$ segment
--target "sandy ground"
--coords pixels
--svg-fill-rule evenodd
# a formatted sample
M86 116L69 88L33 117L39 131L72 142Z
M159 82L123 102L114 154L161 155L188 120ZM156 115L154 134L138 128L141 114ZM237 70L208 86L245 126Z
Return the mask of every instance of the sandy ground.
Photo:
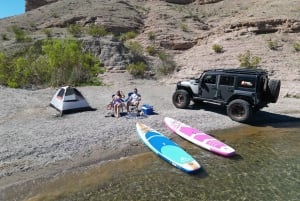
M108 112L105 107L110 100L111 95L119 88L126 93L137 87L142 97L142 104L146 103L154 106L155 114L139 120L170 137L173 135L162 125L163 117L170 116L196 127L206 132L210 132L217 129L222 129L244 125L233 121L226 115L224 110L212 105L205 105L201 107L183 110L177 109L173 106L171 98L175 88L175 83L165 83L154 80L133 80L124 75L122 80L118 79L119 75L112 75L108 78L104 76L108 84L104 86L77 87L96 111L82 112L58 117L57 112L49 106L50 101L56 90L55 88L51 88L36 90L12 89L0 86L0 192L11 186L43 176L55 175L74 168L98 163L105 160L129 156L147 150L140 141L135 130L136 119L105 117ZM256 125L262 124L266 125L284 121L300 121L300 99L283 97L288 93L300 92L300 83L283 81L279 101L275 104L271 104L256 115L251 124Z

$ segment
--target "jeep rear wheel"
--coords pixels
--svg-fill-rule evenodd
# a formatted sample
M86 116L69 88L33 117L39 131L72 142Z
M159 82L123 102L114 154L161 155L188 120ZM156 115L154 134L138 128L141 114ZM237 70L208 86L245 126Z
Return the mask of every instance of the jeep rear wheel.
M237 99L230 102L227 107L227 113L230 118L235 121L240 122L244 122L248 120L252 114L252 109L247 101L241 99Z
M190 103L190 97L187 91L183 90L178 90L176 91L175 91L172 98L173 104L174 104L176 108L178 108L182 109L187 108Z
M269 79L268 86L267 94L268 96L268 101L272 103L276 103L278 99L280 90L281 82L280 80L271 79L270 81Z

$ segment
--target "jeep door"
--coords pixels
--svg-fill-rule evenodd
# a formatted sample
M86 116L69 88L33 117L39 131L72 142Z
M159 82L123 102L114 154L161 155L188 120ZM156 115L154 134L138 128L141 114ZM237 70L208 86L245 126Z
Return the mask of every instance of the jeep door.
M205 74L204 77L203 76L200 86L201 84L201 95L203 99L213 99L217 98L217 76L214 74Z
M228 99L233 95L234 91L234 81L235 79L233 75L221 75L220 77L218 91L219 89L219 97L222 102L227 102Z

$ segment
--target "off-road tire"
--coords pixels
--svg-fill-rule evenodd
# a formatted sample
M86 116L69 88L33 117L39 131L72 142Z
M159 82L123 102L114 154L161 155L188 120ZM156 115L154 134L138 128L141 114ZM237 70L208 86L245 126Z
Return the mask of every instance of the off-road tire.
M279 80L272 79L270 80L269 80L268 84L267 93L268 101L272 103L276 103L278 99L281 85L281 81Z
M178 90L174 92L172 97L172 101L175 107L178 108L183 109L188 107L190 103L190 96L187 91L183 90Z
M233 120L239 122L246 122L251 116L253 112L252 108L248 102L242 99L235 99L228 104L227 109L227 115Z

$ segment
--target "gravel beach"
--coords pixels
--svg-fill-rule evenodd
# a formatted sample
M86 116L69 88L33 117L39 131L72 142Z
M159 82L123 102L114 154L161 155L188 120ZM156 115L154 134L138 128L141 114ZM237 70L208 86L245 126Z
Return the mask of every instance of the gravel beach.
M244 125L233 121L226 115L225 111L216 106L204 104L203 106L182 110L175 108L172 103L172 94L175 88L175 82L166 82L154 80L133 80L128 76L118 80L119 75L112 75L105 77L107 85L103 86L78 87L91 106L98 110L65 115L60 118L54 109L48 106L56 90L55 88L50 88L35 90L13 89L0 86L0 192L11 186L39 177L53 175L75 168L99 163L105 160L120 158L149 150L140 142L135 130L135 124L137 120L141 121L170 137L173 135L164 127L162 121L165 116L170 116L196 127L206 132ZM253 125L260 124L268 124L285 121L300 121L300 99L283 97L288 93L300 92L300 84L287 81L282 81L280 97L276 104L271 104L260 112L253 119ZM154 108L155 114L142 119L129 119L124 116L120 118L105 117L108 111L105 107L111 99L111 95L118 89L122 90L125 94L137 87L142 97L142 104L151 104Z

